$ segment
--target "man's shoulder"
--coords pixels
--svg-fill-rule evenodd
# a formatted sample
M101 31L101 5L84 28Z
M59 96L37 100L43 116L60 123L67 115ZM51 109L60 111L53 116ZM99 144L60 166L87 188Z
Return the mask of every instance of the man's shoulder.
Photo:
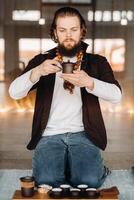
M100 61L103 60L101 61L106 60L106 57L99 54L87 53L87 55L91 61L97 61L95 62Z
M45 56L50 55L55 55L57 47L53 47L55 48L50 49L47 51L43 52L44 57Z
M42 53L40 53L34 56L33 59L36 60L46 58L51 55L54 55L56 52L56 48L57 47L53 48L47 51L45 51Z
M56 53L55 48L52 48L54 49L50 49L49 51L46 51L42 53L40 53L34 56L29 62L31 64L32 63L36 63L34 64L38 63L37 64L41 63L47 59L49 58L53 58L55 55L55 51Z

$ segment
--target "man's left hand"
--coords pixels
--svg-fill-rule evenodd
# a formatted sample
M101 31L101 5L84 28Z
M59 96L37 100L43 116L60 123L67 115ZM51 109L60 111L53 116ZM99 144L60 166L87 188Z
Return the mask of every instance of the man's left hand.
M62 78L67 81L71 83L76 86L81 87L86 87L91 90L93 90L94 86L94 82L93 78L88 75L85 71L81 70L74 70L72 74L70 74L62 73L61 78Z

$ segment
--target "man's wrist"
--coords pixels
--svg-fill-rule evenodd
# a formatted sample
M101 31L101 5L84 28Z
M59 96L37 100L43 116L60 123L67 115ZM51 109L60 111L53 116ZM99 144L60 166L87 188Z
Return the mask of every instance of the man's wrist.
M33 83L37 82L40 78L40 74L39 74L37 69L35 67L31 72L30 77L30 81Z
M90 78L90 80L87 85L86 88L92 91L94 88L94 79L92 78Z

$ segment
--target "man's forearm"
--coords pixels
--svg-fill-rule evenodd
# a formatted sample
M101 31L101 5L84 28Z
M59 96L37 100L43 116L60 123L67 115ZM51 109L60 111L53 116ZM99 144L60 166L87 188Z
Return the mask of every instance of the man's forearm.
M94 79L94 84L93 89L89 89L92 87L88 88L90 87L86 87L86 90L90 93L94 95L107 101L109 101L113 103L118 103L121 99L122 95L120 89L114 84L108 83L103 81L97 80L99 79Z
M14 99L20 99L26 96L27 96L27 95L29 91L32 87L38 80L37 81L33 83L30 79L31 74L32 70L29 71L15 79L11 84L9 88L9 92L10 96Z

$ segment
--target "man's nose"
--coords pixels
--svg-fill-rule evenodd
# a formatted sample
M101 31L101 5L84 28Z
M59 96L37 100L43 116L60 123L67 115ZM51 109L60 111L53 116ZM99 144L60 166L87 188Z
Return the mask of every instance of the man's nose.
M67 31L66 33L66 37L71 37L71 31Z

